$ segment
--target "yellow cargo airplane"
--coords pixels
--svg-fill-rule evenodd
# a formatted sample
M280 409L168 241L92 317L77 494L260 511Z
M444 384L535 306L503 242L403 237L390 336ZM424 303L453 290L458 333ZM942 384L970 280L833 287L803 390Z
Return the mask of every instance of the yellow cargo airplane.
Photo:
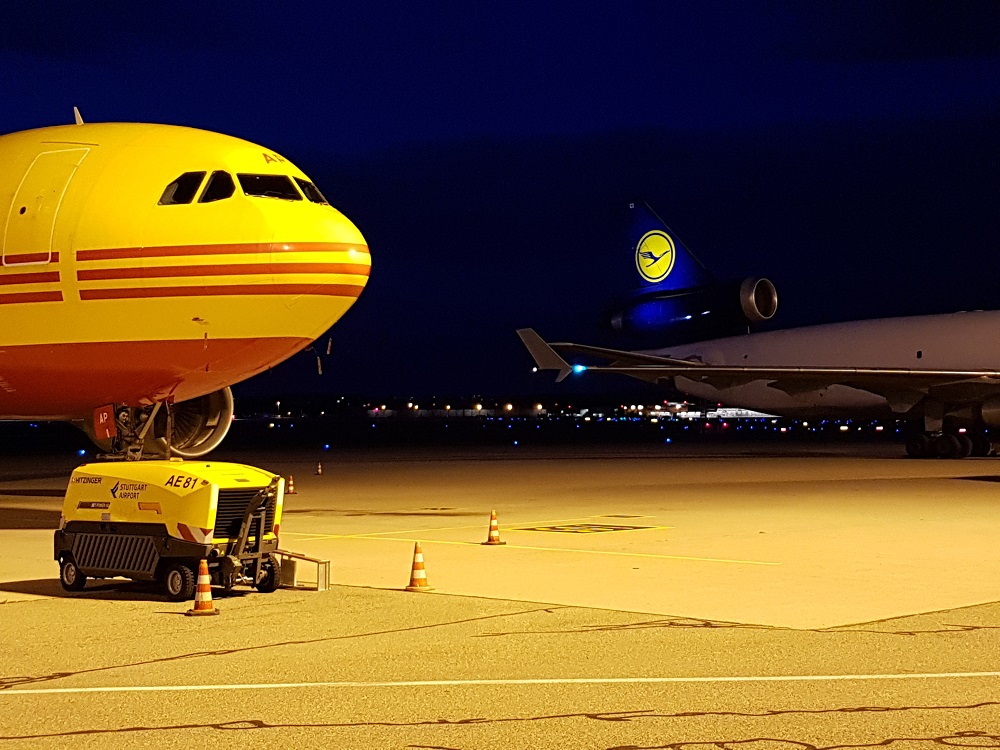
M305 174L278 153L237 138L185 127L130 123L84 124L77 114L77 124L42 128L0 136L0 419L74 420L104 449L131 458L155 448L185 457L200 457L217 446L228 431L234 410L230 386L277 364L306 347L345 314L366 286L371 259L365 238L347 218L331 206Z

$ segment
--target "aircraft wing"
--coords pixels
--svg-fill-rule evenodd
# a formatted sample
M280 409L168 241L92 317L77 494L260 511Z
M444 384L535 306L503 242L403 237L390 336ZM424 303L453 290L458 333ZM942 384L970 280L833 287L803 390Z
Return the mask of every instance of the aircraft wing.
M727 388L761 380L769 381L768 386L792 394L839 384L875 393L906 409L933 391L935 396L954 402L977 400L1000 390L1000 370L917 370L902 368L883 368L722 366L639 353L567 343L547 343L532 329L519 329L518 334L534 358L538 369L558 369L557 383L573 372L609 372L627 375L650 382L679 377L708 383L719 388ZM579 354L606 360L609 364L594 366L568 363L562 354Z

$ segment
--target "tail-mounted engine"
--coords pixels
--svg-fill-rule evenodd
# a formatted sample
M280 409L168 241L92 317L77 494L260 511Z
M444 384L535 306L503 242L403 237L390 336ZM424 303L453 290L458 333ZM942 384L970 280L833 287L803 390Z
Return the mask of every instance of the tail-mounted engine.
M611 315L611 325L617 332L644 338L656 338L662 342L698 338L706 338L736 334L745 330L746 326L772 319L777 309L777 293L774 285L769 279L752 277L739 281L678 290L650 292L633 296Z

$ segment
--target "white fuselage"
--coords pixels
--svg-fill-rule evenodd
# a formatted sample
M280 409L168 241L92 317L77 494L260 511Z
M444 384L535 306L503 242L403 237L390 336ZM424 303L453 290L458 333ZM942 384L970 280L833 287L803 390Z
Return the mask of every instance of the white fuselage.
M1000 370L1000 311L978 311L939 315L868 320L822 325L759 333L676 346L646 353L681 359L695 359L710 365L758 367L783 367L884 368L922 370ZM766 379L723 388L677 376L674 383L681 391L700 398L769 413L792 416L850 414L891 415L886 398L870 392L842 385L831 385L791 394L770 386Z

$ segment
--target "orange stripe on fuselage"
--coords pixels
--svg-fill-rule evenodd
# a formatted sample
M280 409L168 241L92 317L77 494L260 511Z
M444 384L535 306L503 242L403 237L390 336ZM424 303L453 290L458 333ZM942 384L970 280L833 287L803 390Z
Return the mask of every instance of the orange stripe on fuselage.
M157 257L246 254L297 252L303 253L320 252L324 253L353 251L368 254L368 248L364 245L348 243L249 243L245 244L169 246L82 250L77 252L77 260L83 261L134 259Z
M228 276L270 274L341 274L369 276L371 267L365 264L274 263L272 264L244 264L189 266L163 266L139 268L121 268L82 270L77 273L80 281L118 279L186 277L199 276Z
M254 295L285 295L289 296L308 295L336 296L357 298L363 290L362 286L339 284L256 284L252 285L228 285L206 286L125 288L80 290L80 299L85 300L118 299L164 297Z
M54 291L52 292L35 292L0 294L0 305L12 304L47 302L62 302L63 299L61 291Z

